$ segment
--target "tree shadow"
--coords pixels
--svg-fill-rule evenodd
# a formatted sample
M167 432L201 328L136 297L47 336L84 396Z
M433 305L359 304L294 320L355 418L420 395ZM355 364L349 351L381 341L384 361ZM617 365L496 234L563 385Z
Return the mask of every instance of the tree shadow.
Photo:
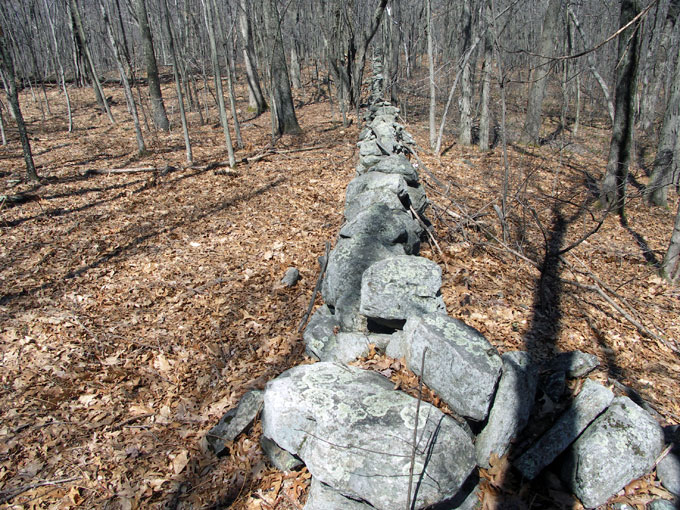
M660 268L661 263L656 254L649 246L645 238L630 226L625 216L620 216L620 224L634 239L639 248L641 249L642 255L646 262L656 268Z

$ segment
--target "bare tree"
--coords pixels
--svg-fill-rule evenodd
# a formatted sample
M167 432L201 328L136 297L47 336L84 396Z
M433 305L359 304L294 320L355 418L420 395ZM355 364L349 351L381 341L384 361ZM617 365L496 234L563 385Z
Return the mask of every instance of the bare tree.
M21 110L18 97L18 93L16 85L13 59L4 32L0 26L0 63L9 103L16 121L21 141L27 174L27 179L37 181L38 177L33 160L29 139Z
M605 207L614 209L625 222L625 197L631 154L635 108L635 96L638 70L639 52L639 32L640 24L639 20L619 34L618 47L618 65L616 74L615 105L615 116L606 173L601 184L601 193L600 200ZM636 17L641 11L640 0L622 0L620 12L620 26L624 27Z
M660 273L663 277L672 282L676 282L680 277L680 202L675 218L674 226L669 245L660 269Z
M238 0L238 13L239 25L242 38L243 52L249 95L250 107L254 109L257 115L261 114L268 108L261 88L259 75L257 70L251 23L249 15L250 11L248 4L248 0Z

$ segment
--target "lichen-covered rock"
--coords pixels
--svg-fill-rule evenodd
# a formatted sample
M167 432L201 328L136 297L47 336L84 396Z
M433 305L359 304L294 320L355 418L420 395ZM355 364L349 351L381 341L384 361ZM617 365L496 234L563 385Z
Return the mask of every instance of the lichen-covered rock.
M352 322L359 309L362 273L376 261L393 256L405 254L404 248L401 244L391 245L384 245L370 235L361 234L350 238L341 238L330 254L325 276L322 287L322 294L326 304L335 308L335 315L342 329L350 331L357 329Z
M516 461L515 465L527 479L532 480L576 439L586 427L602 413L612 401L614 397L613 393L607 388L594 381L587 379L584 383L582 388L570 407L541 438Z
M401 154L394 154L386 157L380 160L376 165L371 168L372 171L388 174L397 174L402 176L409 185L414 186L418 185L419 181L419 177L415 168L405 156Z
M419 250L421 237L423 233L423 229L417 221L408 213L403 210L395 210L382 203L378 203L365 208L341 228L339 233L341 237L349 238L358 235L370 235L383 245L403 244L406 254L417 254Z
M303 339L306 346L306 351L309 355L319 359L318 352L322 351L324 347L336 333L335 329L340 327L336 317L331 312L327 305L323 304L312 315L307 325L303 334Z
M656 458L663 448L663 431L657 422L646 412L627 397L617 397L605 412L587 428L570 449L562 471L563 478L570 484L575 494L587 508L593 508L603 504L631 481L644 475L652 469Z
M308 352L311 352L313 356L321 361L337 362L346 364L357 359L367 355L370 349L369 337L367 334L351 332L340 332L327 338L324 344L316 343L313 345L308 345Z
M407 184L403 177L397 174L386 174L372 171L364 174L353 179L349 184L346 191L345 207L355 200L356 196L369 190L384 189L398 196L405 196Z
M503 365L502 374L490 413L487 424L477 438L475 443L477 458L477 462L480 467L489 468L489 460L492 454L496 454L499 458L505 455L511 442L527 424L534 403L537 381L537 367L532 363L531 356L526 351L511 351L502 355Z
M224 453L226 449L226 443L231 442L247 428L248 428L255 418L262 407L263 399L263 391L253 390L244 394L236 408L230 409L206 435L206 440L210 449L217 455Z
M313 476L307 501L303 510L371 510L375 508L363 501L349 498L325 484L321 482Z
M272 440L264 436L261 436L260 441L260 445L263 451L267 456L274 467L280 471L287 472L295 470L301 467L303 463L301 460L280 447Z
M680 456L672 450L657 464L657 475L662 484L665 488L676 496L680 496Z
M391 510L402 506L407 492L412 452L416 451L414 479L418 481L417 499L413 508L420 509L454 496L475 467L474 448L470 437L454 420L426 402L421 402L417 416L418 400L394 389L393 383L379 374L350 366L321 362L316 364L294 367L268 383L265 390L263 418L263 435L303 460L312 475L342 493L366 501L379 510ZM413 430L417 424L418 442L413 449Z
M350 222L361 212L371 206L377 204L382 204L390 209L398 211L407 211L404 202L408 203L408 194L405 192L402 196L398 195L387 188L376 188L374 189L368 189L352 197L345 205L344 216L346 221Z
M557 371L565 372L568 377L573 378L583 377L599 366L599 360L595 355L576 350L558 354L553 360L549 362L548 367L550 371L559 372Z
M400 321L423 313L446 312L445 305L440 294L442 272L440 267L434 262L426 258L406 255L384 259L376 262L365 270L362 279L360 309L360 313L368 317L378 319L389 325L395 320Z
M498 352L480 332L458 320L439 313L432 313L409 319L404 328L404 343L406 347L406 361L409 368L419 375L423 353L427 347L424 369L423 381L439 395L454 411L463 416L475 420L483 420L487 415L500 373L502 362Z

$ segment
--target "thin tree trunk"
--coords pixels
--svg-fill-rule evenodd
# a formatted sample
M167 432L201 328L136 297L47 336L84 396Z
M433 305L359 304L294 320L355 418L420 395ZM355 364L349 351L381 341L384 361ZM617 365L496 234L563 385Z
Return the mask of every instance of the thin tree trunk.
M238 15L240 30L243 41L243 52L246 71L247 82L249 91L250 106L258 116L267 109L267 104L264 98L257 69L254 46L253 42L252 31L247 0L238 0Z
M294 89L302 89L301 78L301 73L296 41L294 39L291 44L291 82Z
M539 140L542 116L542 107L550 69L549 65L555 42L557 38L557 29L561 0L550 0L543 22L538 51L540 59L532 74L536 75L531 81L526 116L521 139L523 143L537 144Z
M163 18L168 36L169 49L172 57L174 78L178 99L178 103L184 138L186 151L187 164L193 164L193 157L185 111L184 106L184 100L181 88L177 57L175 49L173 32L171 27L169 10L167 4L167 0L162 0Z
M101 0L99 0L99 4L100 10L109 41L114 54L123 86L130 113L133 119L138 149L138 155L140 156L146 153L146 148L139 120L138 112L130 84L123 61L123 56L117 40L115 39L108 14Z
M86 37L79 9L78 8L76 0L70 0L70 4L71 12L75 26L81 42L83 51L85 55L88 66L90 70L91 76L96 93L101 99L101 105L105 111L111 123L115 125L115 120L112 114L98 76Z
M59 53L59 45L57 41L56 34L53 21L48 8L47 0L43 0L45 9L46 16L50 29L51 36L54 54L58 69L59 75L59 80L66 100L68 124L68 131L70 134L73 130L73 118L70 98L66 84L65 74Z
M639 54L639 36L640 22L638 21L619 35L618 48L618 64L616 78L615 117L606 174L602 182L601 191L601 200L604 206L615 210L625 223L625 195L631 154L635 108L635 99ZM626 26L641 11L640 0L623 0L621 5L620 18L620 27Z
M434 56L433 31L431 4L432 0L427 0L427 48L428 58L429 80L429 94L430 98L429 111L429 140L431 149L435 149L436 139L436 92L434 70Z
M38 177L33 159L30 143L19 102L15 78L14 66L10 48L7 43L6 37L0 27L0 63L2 72L6 86L6 92L10 106L14 114L16 120L21 142L26 168L28 180L38 181Z
M145 60L149 93L152 110L152 118L156 127L165 131L170 131L169 123L161 91L159 74L155 55L153 39L149 25L148 13L145 0L134 0L134 4L141 37Z
M657 152L649 183L645 191L646 197L650 204L660 206L667 206L667 189L678 177L673 175L679 163L675 158L675 153L680 144L680 62L676 65L673 75L673 80L668 97L668 101L660 133ZM680 56L680 49L678 55Z
M459 129L459 144L466 146L472 144L472 74L471 69L472 65L469 59L462 69L461 86L460 118ZM462 52L465 53L472 42L472 17L469 1L462 2L463 7L462 18L463 25L462 36L463 39Z
M211 0L202 0L206 25L208 32L212 65L213 69L215 88L220 122L223 129L225 139L225 143L229 158L230 166L233 169L235 165L235 160L230 132L226 113L220 68L219 63L214 25L214 15Z
M482 88L480 101L481 105L479 143L479 149L487 152L490 148L489 137L490 117L489 106L491 82L491 76L493 52L493 42L491 32L489 28L491 21L491 10L488 1L485 1L484 9L486 25L487 25L484 40L484 59L482 71Z
M3 147L7 145L7 140L5 130L5 125L3 111L3 106L0 102L0 133Z

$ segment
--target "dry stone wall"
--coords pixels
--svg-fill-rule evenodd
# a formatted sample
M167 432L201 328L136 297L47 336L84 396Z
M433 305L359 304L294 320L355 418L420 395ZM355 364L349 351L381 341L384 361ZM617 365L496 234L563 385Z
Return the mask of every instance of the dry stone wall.
M232 410L210 434L216 451L221 441L234 439L233 424L249 420L262 408L263 447L275 465L285 470L305 463L313 478L306 510L345 509L359 510L409 508L475 508L479 503L477 466L488 468L491 456L503 457L529 421L537 392L538 370L529 353L519 351L500 354L481 333L448 315L441 297L441 268L417 254L425 233L427 200L415 167L409 161L413 139L397 121L398 109L380 100L368 107L360 139L356 176L346 189L345 221L328 261L322 292L324 303L312 316L303 336L308 354L320 361L288 370L267 384L264 392L250 393L242 400L243 412ZM650 471L664 444L662 428L644 409L588 378L569 409L521 455L515 455L515 468L530 480L558 459L561 476L588 509L601 505L632 480ZM457 415L454 419L433 406L396 390L387 377L346 364L368 353L371 345L395 358L402 359ZM555 359L549 368L562 377L584 377L598 364L596 356L567 352Z

